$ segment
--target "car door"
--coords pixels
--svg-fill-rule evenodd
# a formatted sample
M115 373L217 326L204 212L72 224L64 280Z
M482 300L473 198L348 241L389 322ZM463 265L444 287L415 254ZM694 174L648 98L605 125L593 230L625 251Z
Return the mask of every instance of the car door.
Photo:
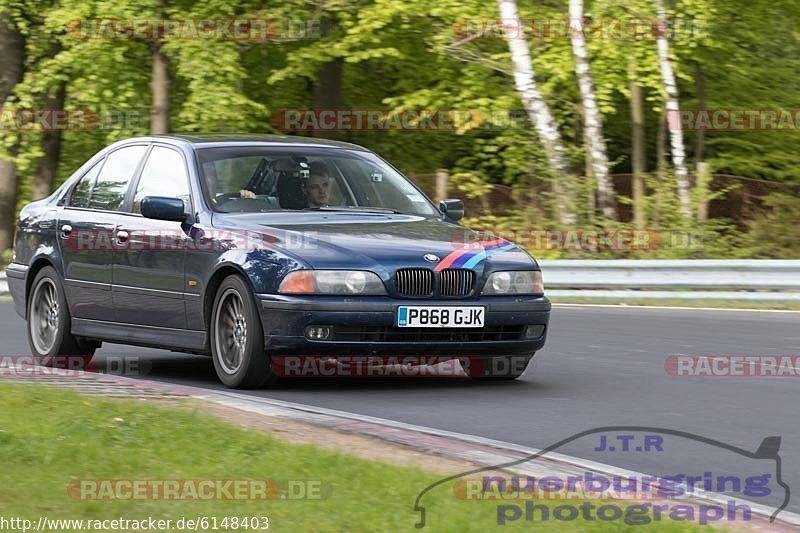
M150 149L138 178L132 185L126 213L120 216L116 225L113 258L113 296L116 320L120 323L178 329L186 329L186 311L184 303L184 274L189 225L177 222L149 219L141 216L141 201L148 196L161 196L181 198L188 212L192 212L187 167L182 153L166 145L154 144Z
M126 191L147 148L144 144L126 146L116 149L88 170L72 191L59 216L58 226L65 278L65 291L71 314L75 319L86 319L112 321L114 316L111 288L112 284L112 240L114 230L123 207Z

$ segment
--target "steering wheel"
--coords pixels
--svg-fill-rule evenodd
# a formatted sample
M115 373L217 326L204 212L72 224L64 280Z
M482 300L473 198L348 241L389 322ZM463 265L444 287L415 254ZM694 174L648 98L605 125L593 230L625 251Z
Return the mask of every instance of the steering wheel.
M233 200L240 199L245 199L247 198L242 198L238 192L233 192L229 193L221 193L216 195L214 200L218 207L221 207Z
M273 202L273 198L268 195L258 195L254 198L244 198L240 197L238 192L234 193L227 193L218 195L217 209L224 212L262 212L274 210L280 208Z

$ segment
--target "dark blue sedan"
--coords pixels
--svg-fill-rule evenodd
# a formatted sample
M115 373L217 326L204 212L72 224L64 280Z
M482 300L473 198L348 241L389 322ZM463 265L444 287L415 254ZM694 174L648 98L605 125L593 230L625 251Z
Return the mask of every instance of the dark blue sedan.
M521 376L535 352L544 345L550 310L536 260L509 241L479 235L457 224L464 212L460 200L444 200L437 207L393 167L369 150L350 144L297 137L257 136L161 136L135 138L115 143L91 158L48 198L26 205L18 219L13 261L8 268L8 283L18 313L25 318L32 355L40 364L51 365L63 356L90 357L103 341L211 355L220 381L232 388L261 387L314 361L378 364L397 362L410 367L450 360L459 361L462 373L475 378L515 378Z

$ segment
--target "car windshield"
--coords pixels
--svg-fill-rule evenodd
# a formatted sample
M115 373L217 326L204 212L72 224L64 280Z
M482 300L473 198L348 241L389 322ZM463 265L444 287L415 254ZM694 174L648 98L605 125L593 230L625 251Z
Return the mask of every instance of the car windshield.
M277 148L236 146L228 147L198 148L197 152L206 196L213 209L219 212L264 212L289 210L306 211L310 210L379 213L398 213L432 217L438 213L429 200L401 174L372 153L337 149Z

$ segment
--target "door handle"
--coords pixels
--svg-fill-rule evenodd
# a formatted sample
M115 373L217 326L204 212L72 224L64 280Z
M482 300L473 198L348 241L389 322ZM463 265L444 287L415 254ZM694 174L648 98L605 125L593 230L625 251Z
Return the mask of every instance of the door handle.
M71 233L73 228L70 225L66 224L61 226L60 231L60 235L62 239L66 239Z
M125 245L128 241L130 236L128 232L124 230L117 230L115 234L115 238L116 244L121 245Z

